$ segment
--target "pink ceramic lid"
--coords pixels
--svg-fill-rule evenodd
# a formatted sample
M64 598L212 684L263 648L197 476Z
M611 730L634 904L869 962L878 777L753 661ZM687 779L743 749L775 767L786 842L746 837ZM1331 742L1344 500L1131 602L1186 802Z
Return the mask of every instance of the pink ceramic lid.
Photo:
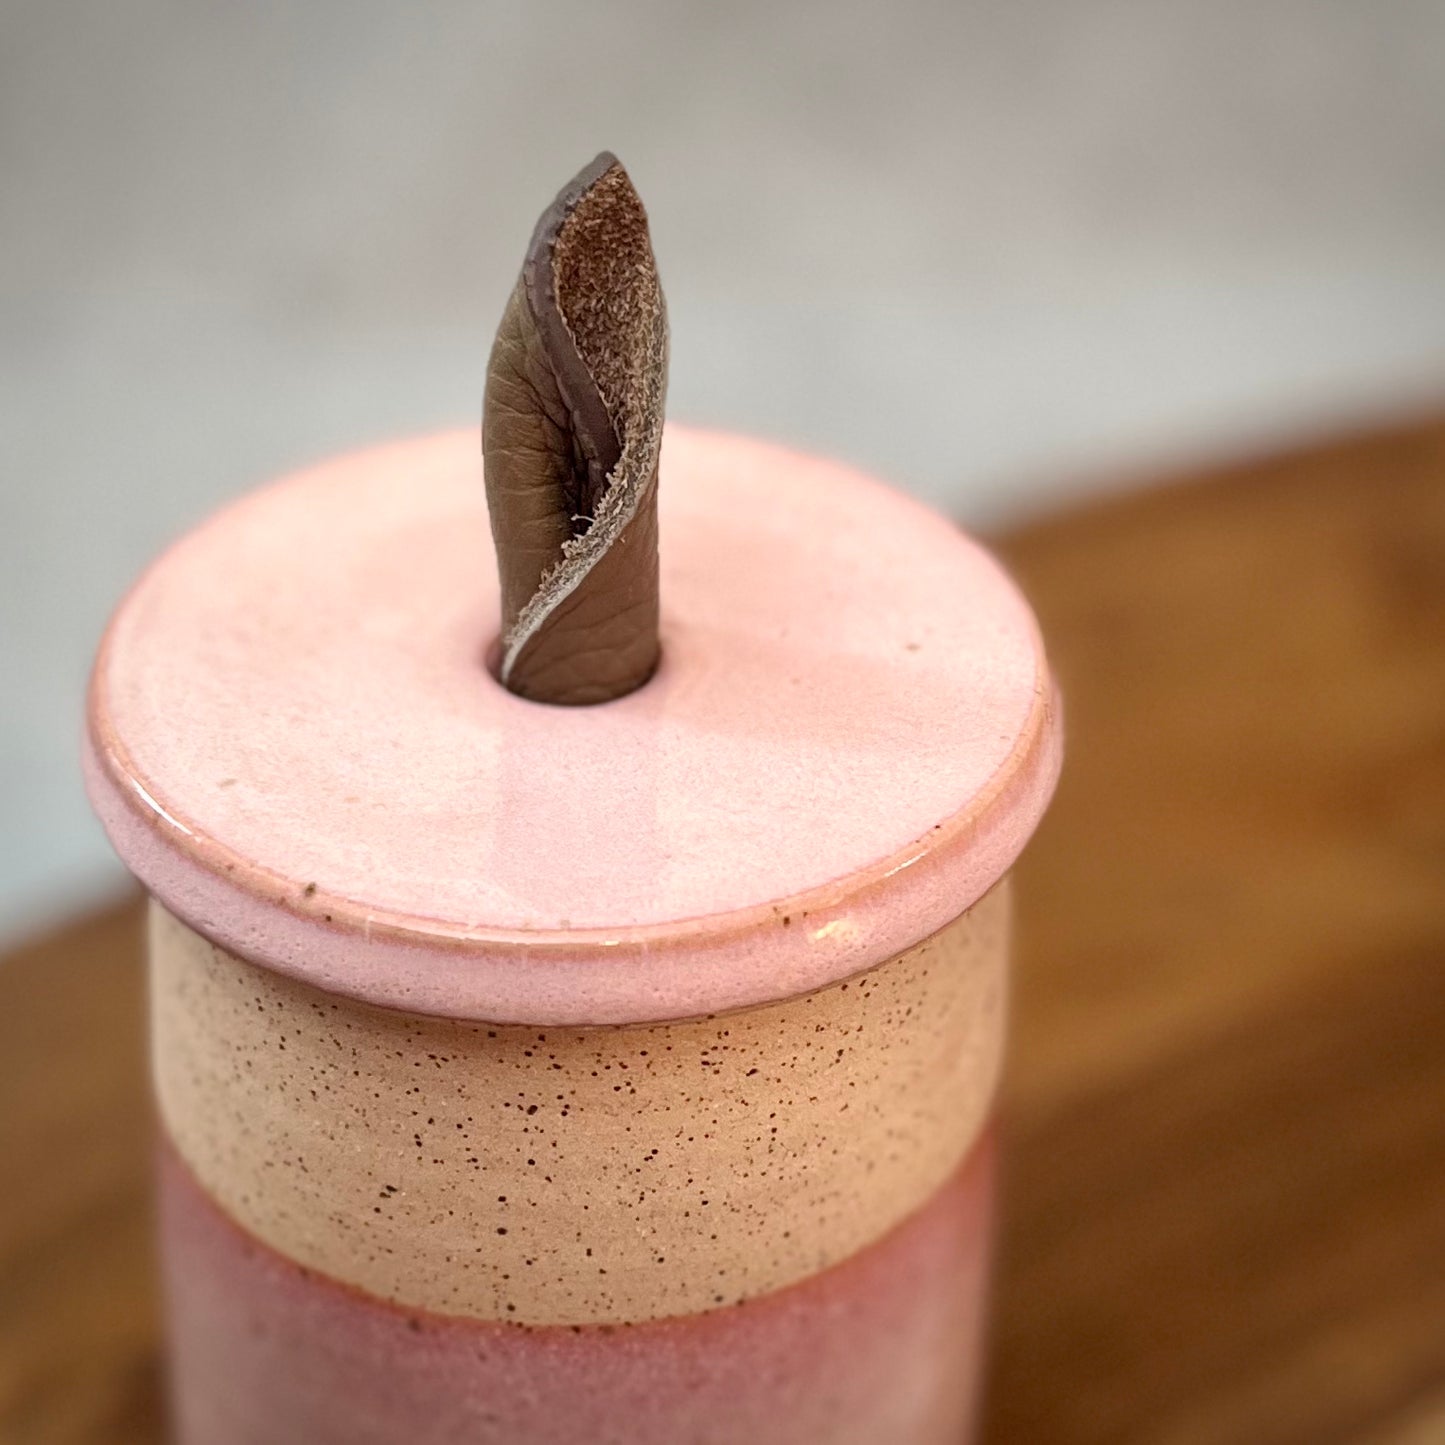
M251 494L179 541L142 578L113 618L92 676L86 766L90 797L123 860L166 906L221 947L331 991L421 1012L503 1022L602 1023L684 1017L791 996L857 972L927 937L979 898L1017 857L1044 810L1059 768L1059 720L1031 611L995 561L945 519L854 470L748 439L669 428L661 461L664 664L641 691L598 708L551 708L513 698L492 679L482 661L498 630L497 590L475 433L450 433L337 459Z

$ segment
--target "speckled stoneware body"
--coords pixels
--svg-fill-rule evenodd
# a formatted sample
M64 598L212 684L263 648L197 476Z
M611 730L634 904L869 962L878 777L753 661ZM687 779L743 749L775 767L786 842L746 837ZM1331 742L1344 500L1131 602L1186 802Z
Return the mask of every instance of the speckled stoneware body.
M990 1169L986 1139L1004 1032L1008 868L1039 820L1058 770L1058 729L1051 687L1029 610L992 560L941 518L848 469L738 438L670 430L662 457L663 667L637 694L594 709L551 709L513 699L485 671L498 613L474 437L450 434L343 459L257 492L181 541L146 574L117 614L95 667L86 762L91 796L120 853L152 892L153 1069L166 1138L162 1180L178 1423L183 1441L651 1442L957 1442L968 1427L982 1314Z

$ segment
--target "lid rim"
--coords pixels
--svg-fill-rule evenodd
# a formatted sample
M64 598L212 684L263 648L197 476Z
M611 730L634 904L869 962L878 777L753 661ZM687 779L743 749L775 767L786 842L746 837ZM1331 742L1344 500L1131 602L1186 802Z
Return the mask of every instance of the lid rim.
M269 969L330 992L386 1008L473 1021L561 1026L660 1022L782 1001L847 978L912 948L969 909L1005 876L1052 797L1062 760L1059 696L1049 677L1043 676L1015 751L970 803L911 845L867 868L799 894L722 913L664 923L604 929L551 930L463 929L382 912L358 913L355 902L305 890L254 864L205 861L196 839L118 768L119 749L98 744L94 716L86 732L83 765L89 799L120 858L157 901L217 946ZM668 997L684 992L696 1005L678 1010L640 986L629 991L631 1006L595 997L614 994L620 972L655 966L660 955L668 958ZM793 980L790 987L770 989L751 971L737 968L767 931L774 965L786 961L777 940L796 928L792 967L768 970ZM385 956L413 958L432 954L444 968L423 992L386 981ZM888 914L916 919L910 928L859 925L872 895L888 886ZM991 826L1016 809L1032 821L1016 845L988 846ZM180 884L173 866L162 879L140 861L149 851L142 838L156 842L191 876ZM274 927L274 942L267 947L234 921L260 903ZM567 974L554 980L580 1007L546 1005L543 971ZM897 893L904 888L919 893L917 909L899 909ZM692 989L678 990L678 972L702 974ZM346 967L340 959L353 951L369 960L364 968ZM957 873L959 853L986 865ZM537 996L533 1007L516 1000L521 991Z

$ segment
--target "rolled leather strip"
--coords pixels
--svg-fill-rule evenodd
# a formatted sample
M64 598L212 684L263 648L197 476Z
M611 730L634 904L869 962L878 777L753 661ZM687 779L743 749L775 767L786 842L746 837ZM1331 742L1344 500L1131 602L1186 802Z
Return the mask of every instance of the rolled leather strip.
M667 317L642 203L620 163L605 151L568 184L540 219L495 339L488 368L483 420L485 480L502 590L501 680L512 692L535 701L569 705L601 703L632 692L650 677L659 660L657 514L657 475L667 371Z

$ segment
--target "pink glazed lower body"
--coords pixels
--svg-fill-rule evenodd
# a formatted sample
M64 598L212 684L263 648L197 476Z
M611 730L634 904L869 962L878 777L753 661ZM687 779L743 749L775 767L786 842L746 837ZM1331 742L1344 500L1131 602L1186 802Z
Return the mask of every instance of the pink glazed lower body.
M725 1310L628 1326L530 1327L488 1323L399 1308L305 1270L271 1250L222 1214L167 1147L160 1156L164 1272L171 1341L174 1419L183 1445L619 1445L961 1445L969 1439L977 1402L985 1315L994 1165L992 1140L986 1135L948 1184L886 1237L809 1279Z

